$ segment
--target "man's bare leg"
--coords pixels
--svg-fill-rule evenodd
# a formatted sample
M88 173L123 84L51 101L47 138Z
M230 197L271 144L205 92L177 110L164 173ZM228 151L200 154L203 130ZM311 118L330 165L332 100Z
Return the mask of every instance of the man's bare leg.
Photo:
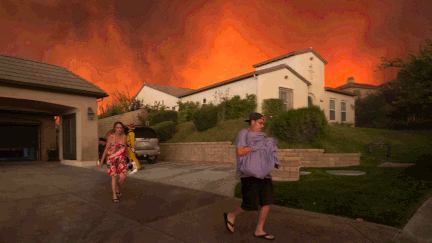
M255 231L255 235L257 236L264 235L266 234L263 229L265 221L267 217L269 211L270 205L264 205L266 206L261 206L259 213L259 217L257 227ZM273 235L269 235L265 237L269 239L271 239L275 237Z
M240 207L239 206L236 210L230 213L229 212L227 216L229 223L230 221L233 225L235 221L235 219L237 216L242 214L246 212L245 210L244 210ZM230 229L230 230L234 232L234 227L232 227L232 226L228 224L228 226Z

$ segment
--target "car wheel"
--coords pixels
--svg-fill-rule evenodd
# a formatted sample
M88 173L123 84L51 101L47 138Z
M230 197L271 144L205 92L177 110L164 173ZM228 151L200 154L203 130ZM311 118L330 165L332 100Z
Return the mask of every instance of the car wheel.
M148 163L151 164L155 164L157 159L157 158L155 155L153 159L151 156L148 160Z
M143 162L147 161L147 159L145 159L145 157L141 155L142 156L137 156L137 158L140 164L145 163Z

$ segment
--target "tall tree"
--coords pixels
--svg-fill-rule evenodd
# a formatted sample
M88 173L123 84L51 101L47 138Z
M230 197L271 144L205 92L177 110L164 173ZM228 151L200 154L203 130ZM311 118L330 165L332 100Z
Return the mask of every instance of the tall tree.
M396 113L413 118L415 117L428 120L432 119L432 42L430 39L426 39L426 46L421 46L416 54L410 54L407 61L397 58L389 60L381 56L382 63L379 67L380 70L391 67L396 67L400 68L397 77L393 82L392 86L395 88L396 94L395 100L392 102L396 109Z

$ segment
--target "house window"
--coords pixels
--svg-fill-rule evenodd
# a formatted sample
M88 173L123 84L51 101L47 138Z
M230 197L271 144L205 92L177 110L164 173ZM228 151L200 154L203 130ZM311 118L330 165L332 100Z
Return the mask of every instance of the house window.
M346 103L347 102L343 101L341 103L341 122L346 122Z
M279 91L279 98L283 100L284 108L286 110L292 109L293 107L293 91L292 89L282 88L280 86Z
M175 106L174 107L173 105L172 110L175 111Z
M335 100L331 99L333 100L330 100L330 120L335 120Z
M206 104L206 98L203 99L203 104Z

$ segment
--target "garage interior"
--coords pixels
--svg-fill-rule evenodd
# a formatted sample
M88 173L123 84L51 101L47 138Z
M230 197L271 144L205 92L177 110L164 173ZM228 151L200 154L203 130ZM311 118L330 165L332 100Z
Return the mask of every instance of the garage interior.
M9 161L28 161L49 160L48 152L58 150L58 119L57 115L72 108L44 102L9 98L0 98L0 132L1 136L0 143L0 162Z

